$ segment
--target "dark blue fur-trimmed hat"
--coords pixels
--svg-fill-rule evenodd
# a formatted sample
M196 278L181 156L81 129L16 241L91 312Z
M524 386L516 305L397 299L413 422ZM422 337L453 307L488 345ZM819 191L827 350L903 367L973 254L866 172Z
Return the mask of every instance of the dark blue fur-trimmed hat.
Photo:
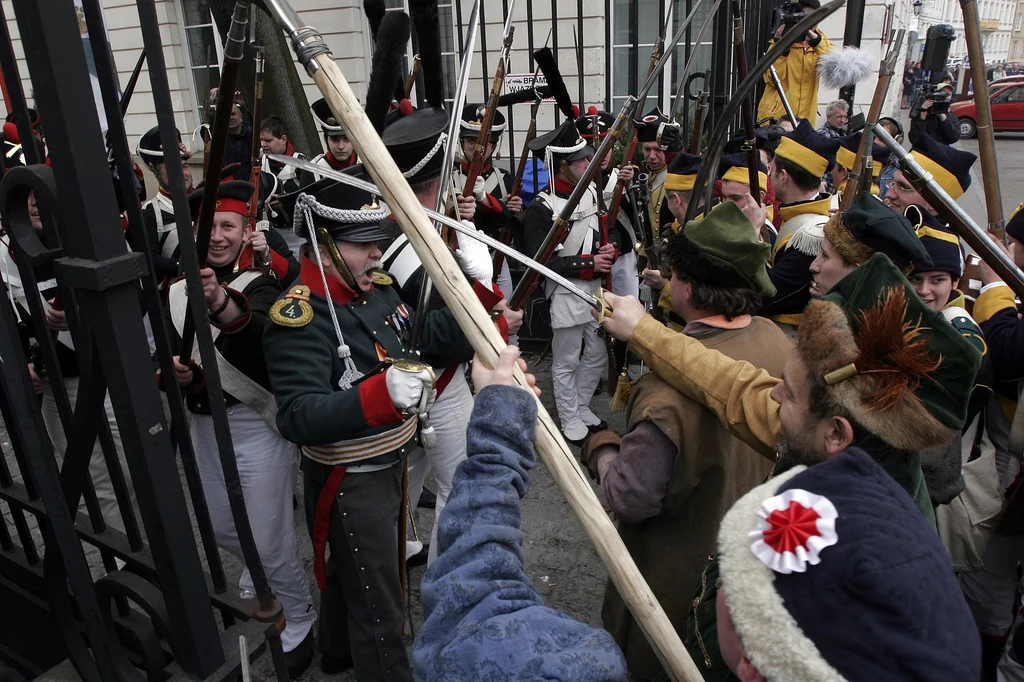
M721 585L729 615L748 659L765 679L796 682L977 680L980 676L981 656L980 637L942 542L904 489L865 452L852 448L835 458L809 467L796 467L756 488L736 502L721 523L718 539Z
M838 139L830 138L814 130L806 119L801 119L799 125L791 132L782 137L776 150L775 155L795 164L815 177L820 178L834 166L837 150L841 147Z

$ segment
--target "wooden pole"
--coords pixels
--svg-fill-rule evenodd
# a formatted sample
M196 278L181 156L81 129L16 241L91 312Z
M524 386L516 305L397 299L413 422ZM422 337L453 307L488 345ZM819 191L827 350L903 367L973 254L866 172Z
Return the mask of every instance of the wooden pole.
M481 361L491 367L496 366L500 352L506 345L488 314L480 303L451 253L440 237L366 116L342 73L328 54L318 54L307 67L334 114L341 120L371 177L382 191L384 198L437 289L456 318ZM599 503L586 476L552 419L538 398L537 450L607 567L611 578L672 679L688 682L701 682L702 678L671 623L637 567L608 516ZM515 379L520 386L527 387L525 374L516 366Z
M960 0L963 13L965 37L967 43L977 116L977 135L983 180L989 231L993 233L1000 239L1004 238L1003 232L1004 224L995 147L988 83L986 75L980 22L977 4L974 0Z

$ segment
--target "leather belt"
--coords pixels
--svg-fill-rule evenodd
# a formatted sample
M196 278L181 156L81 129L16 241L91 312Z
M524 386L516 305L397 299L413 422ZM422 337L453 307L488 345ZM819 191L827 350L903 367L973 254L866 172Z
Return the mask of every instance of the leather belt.
M383 433L352 440L347 440L321 446L302 446L301 451L303 455L319 463L332 466L345 465L379 456L400 448L414 436L418 425L418 417L413 416L396 428Z

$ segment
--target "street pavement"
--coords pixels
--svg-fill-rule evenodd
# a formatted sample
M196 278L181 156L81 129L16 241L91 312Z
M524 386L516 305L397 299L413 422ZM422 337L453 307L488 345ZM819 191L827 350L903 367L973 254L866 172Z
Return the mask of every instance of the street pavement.
M1011 213L1024 199L1024 133L996 133L995 142L999 181L1004 218L1008 219ZM988 223L985 198L985 186L979 161L972 167L972 183L958 203L980 227L985 228ZM956 147L978 155L978 139L960 140Z

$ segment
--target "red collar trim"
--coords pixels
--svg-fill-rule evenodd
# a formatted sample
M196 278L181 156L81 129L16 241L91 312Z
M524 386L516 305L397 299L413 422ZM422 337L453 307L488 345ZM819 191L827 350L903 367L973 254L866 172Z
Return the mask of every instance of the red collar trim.
M575 185L560 177L556 177L554 181L554 188L556 193L563 193L570 194L575 190Z
M285 154L285 155L290 156L294 156L295 152L295 148L291 142L288 142L286 147Z
M460 163L460 167L463 173L467 174L470 169L470 163L467 159L463 158ZM484 163L484 164L481 170L481 177L492 171L490 160Z
M311 292L327 299L324 292L323 281L316 263L306 256L302 256L301 267L299 278L303 284L309 287ZM342 305L347 304L359 297L348 285L329 274L325 273L331 300ZM373 288L371 284L371 292Z
M354 149L349 158L348 162L337 160L330 151L326 152L324 157L332 168L336 170L341 170L345 168L353 166L357 163L357 156Z

